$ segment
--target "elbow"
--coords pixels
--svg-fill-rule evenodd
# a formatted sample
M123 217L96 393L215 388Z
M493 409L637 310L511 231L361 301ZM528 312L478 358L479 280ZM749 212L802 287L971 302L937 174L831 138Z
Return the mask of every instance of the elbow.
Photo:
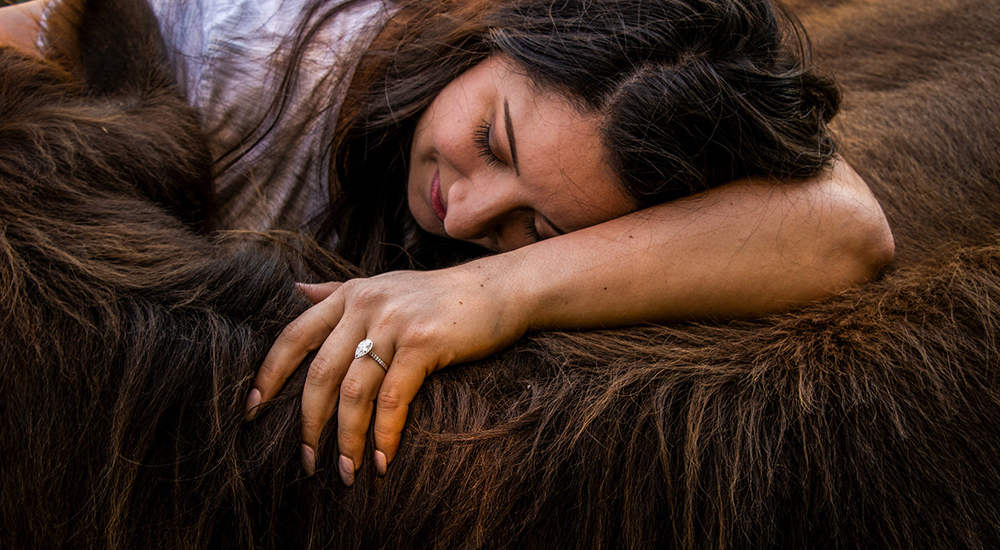
M874 279L893 261L895 253L895 241L887 219L878 201L864 180L848 165L841 160L836 162L832 173L819 184L820 194L827 196L829 209L826 213L824 225L835 237L825 242L833 248L827 248L827 258L835 258L831 272L836 274L832 290L836 292Z
M895 253L895 241L888 223L880 207L876 203L861 216L856 210L849 230L843 232L838 248L839 249L841 282L840 289L844 289L871 281L893 261Z
M894 238L885 218L881 216L881 223L871 228L859 246L855 256L857 278L856 283L862 283L872 280L894 260L895 246Z

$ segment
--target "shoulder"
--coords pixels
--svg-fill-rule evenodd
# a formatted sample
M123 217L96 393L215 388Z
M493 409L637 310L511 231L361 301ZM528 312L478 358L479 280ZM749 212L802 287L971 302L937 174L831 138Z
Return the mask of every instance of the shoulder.
M382 0L331 0L327 1L307 0L150 0L157 17L171 60L178 69L182 81L189 90L204 78L202 71L210 69L217 75L233 74L243 78L252 75L258 78L278 54L293 41L301 28L319 25L323 28L310 39L318 44L312 51L338 52L355 38L366 34L365 29L380 25L384 18L380 15L390 11ZM336 17L325 17L336 11Z
M381 0L330 0L326 1L308 0L149 0L165 34L175 36L177 31L183 30L207 37L240 41L272 41L286 38L298 28L311 13L317 14L312 18L323 17L334 12L339 12L334 19L339 23L363 27L366 21L378 18L379 14L391 11L388 3ZM169 43L171 37L165 36Z

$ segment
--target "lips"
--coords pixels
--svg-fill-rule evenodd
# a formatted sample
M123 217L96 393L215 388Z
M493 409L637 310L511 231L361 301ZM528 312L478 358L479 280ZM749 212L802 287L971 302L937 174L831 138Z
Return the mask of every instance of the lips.
M431 204L434 211L437 216L442 223L444 222L447 211L442 199L440 187L440 172L436 171L432 180L431 188L430 192L431 196Z

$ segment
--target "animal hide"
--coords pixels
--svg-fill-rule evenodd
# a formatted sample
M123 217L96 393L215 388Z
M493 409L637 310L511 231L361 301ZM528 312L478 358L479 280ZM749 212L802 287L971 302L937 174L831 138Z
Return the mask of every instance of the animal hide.
M876 282L791 312L750 321L636 327L619 330L533 334L498 356L429 377L411 409L401 448L385 479L375 476L370 451L351 489L337 478L333 437L323 440L316 476L304 477L299 462L298 402L304 370L250 423L243 422L243 407L256 369L277 332L308 305L293 289L294 276L346 277L349 269L315 254L283 251L307 245L280 240L206 237L197 233L199 220L212 210L204 192L209 166L192 114L177 97L157 43L156 24L146 6L126 0L91 0L60 9L50 60L43 62L5 49L0 56L0 325L0 545L12 548L218 548L222 547L443 548L990 548L1000 546L1000 395L997 378L1000 353L1000 138L1000 12L991 0L799 0L791 4L813 37L818 62L842 82L846 106L835 124L846 157L873 187L895 232L897 260Z

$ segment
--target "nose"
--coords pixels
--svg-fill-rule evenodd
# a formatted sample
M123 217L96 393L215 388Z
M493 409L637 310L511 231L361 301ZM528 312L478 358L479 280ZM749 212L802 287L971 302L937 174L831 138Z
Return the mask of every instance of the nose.
M504 225L509 223L514 214L528 207L523 201L516 186L500 177L481 177L476 179L464 178L456 181L448 191L447 212L444 222L446 233L453 238L467 241L499 251L502 247L501 237Z

